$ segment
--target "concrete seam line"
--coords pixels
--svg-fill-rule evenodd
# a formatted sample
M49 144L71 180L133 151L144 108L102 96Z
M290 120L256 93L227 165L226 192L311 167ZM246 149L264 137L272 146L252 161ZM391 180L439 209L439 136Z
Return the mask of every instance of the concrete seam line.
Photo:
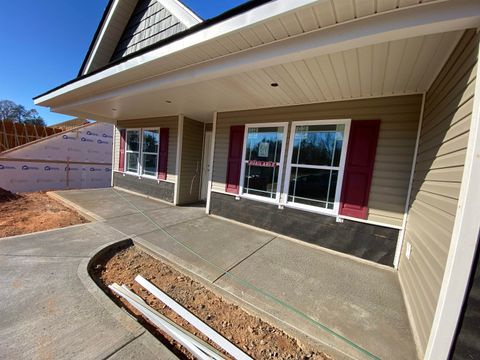
M143 332L135 336L122 345L117 349L113 350L112 352L103 358L103 360L106 360L110 358L118 352L136 340L146 332L146 330L143 331Z
M194 355L198 356L202 360L210 360L213 358L217 360L222 360L223 358L210 347L208 346L199 339L190 334L182 328L161 314L145 303L146 302L124 285L120 286L115 283L109 286L109 288L118 295L122 297L150 321L177 341L186 348Z
M225 274L230 272L236 267L255 254L269 244L279 236L275 236L259 247L251 253L240 260L238 261L224 272L222 274L212 281L212 283L214 283L224 276Z
M44 255L26 254L12 254L0 253L0 256L9 257L20 257L49 258L69 258L80 259L84 259L88 258L88 255L82 256L67 255L63 256Z
M151 293L192 325L225 350L236 359L243 360L254 360L246 354L240 349L202 321L166 294L145 279L139 274L134 280L141 285Z

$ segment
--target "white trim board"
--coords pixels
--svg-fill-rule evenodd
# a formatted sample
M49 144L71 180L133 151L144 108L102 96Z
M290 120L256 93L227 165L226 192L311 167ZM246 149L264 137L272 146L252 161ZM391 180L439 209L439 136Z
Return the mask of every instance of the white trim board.
M425 105L426 93L424 93L422 97L422 103L421 107L416 139L415 147L414 152L409 183L407 193L403 219L398 238L396 250L394 260L394 267L398 269L405 236L405 232L407 223L409 209L410 203L410 199L413 185L416 163L418 152L423 121L423 117Z
M120 0L115 0L110 9L106 19L102 27L101 31L99 35L95 41L95 44L93 49L90 55L86 65L81 75L89 73L93 60L95 57L99 47L102 42L107 29L110 25L110 23Z
M465 163L457 209L445 271L435 314L424 359L429 360L447 360L453 342L465 297L479 238L480 220L478 213L480 201L480 151L480 68L477 67L474 101Z
M184 25L189 28L202 22L203 20L199 17L183 4L179 1L175 0L156 0L159 2L173 15Z

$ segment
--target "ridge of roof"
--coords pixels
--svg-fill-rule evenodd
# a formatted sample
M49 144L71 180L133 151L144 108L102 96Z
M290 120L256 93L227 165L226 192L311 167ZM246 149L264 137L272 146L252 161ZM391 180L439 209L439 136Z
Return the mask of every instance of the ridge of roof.
M35 100L49 94L63 87L71 84L75 82L89 77L143 54L183 38L187 36L200 31L228 19L246 12L269 2L276 1L274 0L250 0L211 18L206 20L188 29L173 35L154 44L147 46L120 59L113 61L89 73L82 75L80 72L77 77L36 96L32 98ZM109 7L114 0L110 0ZM108 9L104 15L106 16Z

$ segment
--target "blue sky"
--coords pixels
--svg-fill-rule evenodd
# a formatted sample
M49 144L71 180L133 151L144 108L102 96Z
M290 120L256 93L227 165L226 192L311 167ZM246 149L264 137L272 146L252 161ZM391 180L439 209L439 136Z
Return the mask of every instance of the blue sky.
M108 0L25 0L20 2L14 1L2 1L0 16L0 45L1 49L0 62L0 100L8 99L23 105L28 108L36 108L47 123L51 124L69 119L70 117L52 113L46 108L34 106L32 98L50 89L76 77ZM244 2L246 0L186 0L182 1L204 19L208 19Z

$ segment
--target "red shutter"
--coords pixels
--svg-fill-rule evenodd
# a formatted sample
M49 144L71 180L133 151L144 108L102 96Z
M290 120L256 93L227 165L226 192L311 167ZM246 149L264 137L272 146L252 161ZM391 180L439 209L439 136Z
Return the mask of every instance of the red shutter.
M228 158L228 162L226 178L226 192L237 194L239 193L239 186L241 170L241 166L243 147L244 135L245 127L243 124L238 126L231 126L230 131L229 151Z
M126 131L125 129L121 129L120 132L120 139L119 158L119 171L122 172L124 171L125 157L125 143Z
M380 124L380 120L369 120L357 121L353 120L351 124L343 182L340 207L340 214L363 219L367 219L369 196L377 146Z
M169 130L169 128L160 128L160 143L158 163L158 179L163 180L167 180L167 174L168 152Z

